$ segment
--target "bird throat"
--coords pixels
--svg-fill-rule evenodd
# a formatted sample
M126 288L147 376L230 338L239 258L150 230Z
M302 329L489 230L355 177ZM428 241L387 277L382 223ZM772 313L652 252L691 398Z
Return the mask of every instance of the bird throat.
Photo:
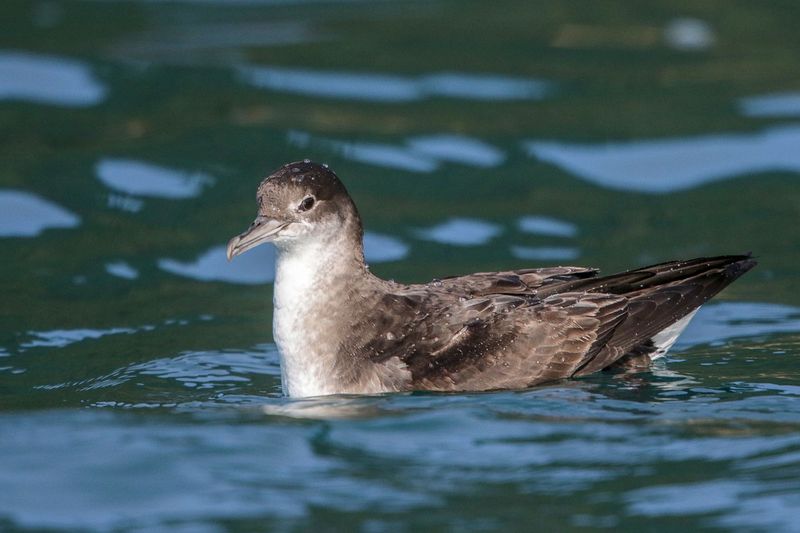
M285 394L292 396L314 396L335 393L338 385L336 378L337 360L340 356L339 347L355 302L352 294L358 291L364 276L369 276L363 263L360 247L344 231L314 236L288 246L281 246L278 250L274 291L273 333L281 358L282 386Z

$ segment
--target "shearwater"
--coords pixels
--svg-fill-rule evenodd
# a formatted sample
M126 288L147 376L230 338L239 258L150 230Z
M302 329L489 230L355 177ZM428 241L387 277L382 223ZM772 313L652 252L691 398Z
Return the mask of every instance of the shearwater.
M274 337L280 353L283 390L288 396L301 397L335 394L370 394L403 391L477 391L523 388L550 381L581 376L612 367L639 368L667 352L700 306L757 263L748 255L732 255L668 262L602 277L595 268L555 267L472 274L410 285L380 279L370 272L364 260L362 222L354 203L339 178L327 166L305 161L286 164L261 182L257 191L258 215L247 231L231 239L226 250L229 259L265 242L273 242L278 249L274 293Z

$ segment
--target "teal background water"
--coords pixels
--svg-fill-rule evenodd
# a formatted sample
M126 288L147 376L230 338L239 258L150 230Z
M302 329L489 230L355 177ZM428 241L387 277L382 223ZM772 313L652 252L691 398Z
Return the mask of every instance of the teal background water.
M777 0L754 2L476 2L105 1L9 0L0 5L0 490L0 531L189 531L328 530L399 531L429 527L456 530L800 530L800 298L796 290L800 257L800 6ZM281 397L277 355L271 332L272 251L265 246L225 264L221 247L255 215L254 191L259 179L282 163L307 157L329 163L346 182L364 217L370 266L379 275L413 283L458 273L555 264L592 265L610 271L675 258L753 250L761 264L701 311L668 359L642 375L603 374L526 391L462 395L419 394L295 401Z

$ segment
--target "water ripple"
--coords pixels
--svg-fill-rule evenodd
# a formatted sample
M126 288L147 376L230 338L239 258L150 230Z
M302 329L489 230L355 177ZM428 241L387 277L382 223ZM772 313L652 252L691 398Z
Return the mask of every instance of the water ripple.
M794 490L787 492L786 488L777 483L760 483L744 480L714 480L698 483L654 486L633 491L628 494L629 510L634 514L649 516L676 516L717 514L723 512L727 514L714 519L709 519L707 523L725 527L754 527L759 529L787 531L800 531L796 518L796 512L800 502L800 495Z
M89 66L77 60L51 56L39 55L27 52L7 51L0 51L0 100L19 100L52 105L83 107L97 105L105 100L108 92L106 87L96 79Z
M539 140L526 142L524 146L531 156L555 165L583 179L604 187L647 193L660 194L689 189L713 182L751 173L777 171L800 172L800 152L793 147L800 145L800 126L789 125L770 128L758 133L723 134L671 139L595 144L580 144Z
M389 235L366 231L363 238L365 259L371 263L378 263L396 261L405 258L408 254L410 248L408 244L397 238Z
M29 331L28 334L33 338L20 344L20 348L25 349L44 347L55 347L62 348L74 343L81 342L88 339L98 339L109 335L132 334L137 332L140 328L117 327L119 328L99 329L65 329L46 331Z
M553 87L552 83L541 80L486 74L471 74L451 72L437 73L415 77L390 74L346 72L267 66L247 66L238 68L238 74L244 82L260 88L317 97L370 101L386 103L404 103L432 97L444 97L491 101L541 99L549 95Z
M287 136L287 141L292 145L303 148L311 146L335 152L348 159L359 162L389 168L394 168L410 172L429 173L435 171L444 161L485 168L498 166L504 162L506 157L503 151L478 139L459 135L446 135L442 134L411 137L403 144L346 141L314 136L306 132L298 131L290 131Z
M520 259L527 260L554 261L573 261L580 257L580 251L577 247L554 246L528 246L512 245L510 249L513 256Z
M217 383L226 383L249 382L252 375L262 374L276 376L280 375L275 348L266 349L262 351L191 352L175 357L162 358L131 366L124 370L125 375L151 375L167 380L175 380L188 387L211 388Z
M169 273L199 281L218 281L230 283L252 285L271 283L275 278L275 248L270 245L257 247L237 257L232 261L227 261L226 246L218 245L209 249L192 261L182 261L170 258L158 259L158 267ZM408 254L409 246L401 240L393 236L365 231L364 238L364 250L366 260L371 263L391 262L401 259Z
M158 260L158 267L167 272L180 276L200 281L218 281L241 284L263 284L273 281L275 273L274 269L275 251L274 246L259 246L229 262L227 258L225 245L217 245L204 252L193 261L180 261L175 259L163 258Z
M0 189L0 237L35 237L48 228L74 228L80 224L80 218L71 212L56 204L27 191Z
M132 280L138 278L139 274L139 271L126 262L122 261L112 262L106 263L105 268L106 272L114 276L125 279Z
M702 344L717 343L736 338L762 336L776 333L800 331L800 308L786 305L755 302L713 302L703 306L677 341L675 348L680 349Z
M106 158L97 163L95 169L98 179L111 189L120 192L134 195L173 199L183 199L199 196L205 187L212 185L215 181L213 177L201 172L190 172L162 167L151 163L127 159L114 159Z
M578 227L574 224L570 222L551 217L535 215L529 215L518 218L517 226L520 231L539 235L570 238L568 237L575 237L578 233Z
M439 134L414 137L410 138L407 143L411 150L418 153L440 161L449 161L474 166L488 168L498 166L504 162L506 157L503 151L485 142L469 137L461 135Z
M800 92L784 92L752 96L740 99L739 104L740 110L744 115L752 117L800 117Z
M504 231L501 226L478 219L466 218L454 218L429 228L419 229L415 232L420 239L457 246L473 246L484 245Z

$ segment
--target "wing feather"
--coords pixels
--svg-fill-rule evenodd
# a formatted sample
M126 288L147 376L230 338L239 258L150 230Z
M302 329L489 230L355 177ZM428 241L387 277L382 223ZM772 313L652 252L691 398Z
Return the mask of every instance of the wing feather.
M395 290L377 299L374 312L355 325L353 339L367 339L366 344L342 347L356 356L361 353L378 365L400 365L410 378L401 388L409 390L485 390L528 387L539 383L588 374L609 367L626 355L639 353L656 334L691 312L754 265L754 261L746 256L726 256L660 264L606 277L598 277L595 269L561 267L478 274L439 280L429 285L394 286Z

